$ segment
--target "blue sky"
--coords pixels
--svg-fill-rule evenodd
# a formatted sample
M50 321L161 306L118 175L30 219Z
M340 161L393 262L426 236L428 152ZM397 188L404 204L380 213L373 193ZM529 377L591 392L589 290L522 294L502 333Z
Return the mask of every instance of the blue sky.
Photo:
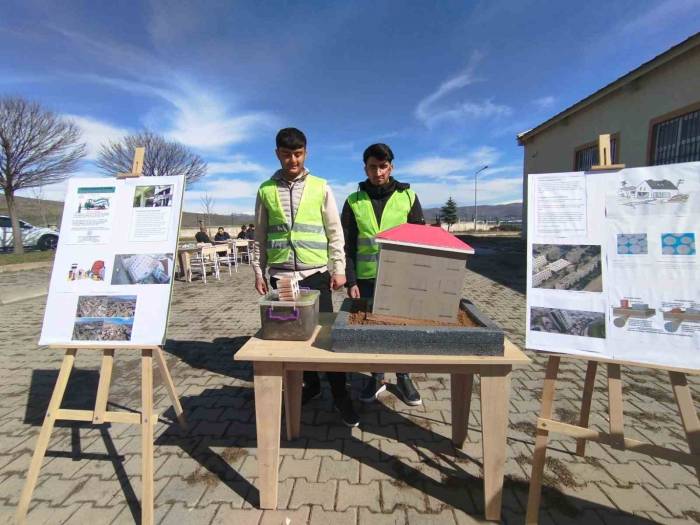
M188 145L209 163L209 176L187 189L185 210L200 211L203 194L213 195L217 212L252 212L256 187L277 169L273 138L279 127L298 126L309 137L308 169L331 182L340 203L363 177L361 152L372 142L387 142L395 152L395 177L412 184L425 206L442 205L450 195L461 205L473 204L473 173L486 163L490 167L479 175L479 204L493 204L521 200L522 154L515 137L696 32L700 0L552 2L548 1L485 1L221 2L152 1L148 2L42 2L27 0L4 3L0 20L0 94L22 95L74 120L83 130L90 154L77 176L98 174L92 163L101 143L146 128ZM48 198L62 199L63 184L43 190Z

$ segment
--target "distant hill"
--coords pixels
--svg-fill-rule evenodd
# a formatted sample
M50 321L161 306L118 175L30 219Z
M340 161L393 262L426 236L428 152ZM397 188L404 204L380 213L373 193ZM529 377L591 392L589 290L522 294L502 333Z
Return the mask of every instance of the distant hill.
M483 220L496 219L503 220L516 218L521 220L522 214L522 202L515 202L511 203L496 205L477 205L478 220ZM463 220L472 221L474 206L459 206L457 216ZM433 222L436 215L440 213L440 207L428 208L423 209L426 222Z
M215 228L219 226L224 226L227 230L231 225L235 225L239 226L243 224L250 224L254 222L254 216L246 214L235 214L227 215L211 214L209 223L211 227ZM191 212L183 212L181 227L186 228L199 227L199 220L204 220L204 214Z
M59 201L43 200L33 198L15 197L16 204L19 214L19 218L28 222L36 226L58 226L63 209L63 202ZM6 201L4 195L0 193L0 215L8 215L8 211Z
M58 226L63 210L63 202L22 197L16 197L16 202L19 213L19 218L37 226ZM211 227L239 225L252 223L254 219L253 215L245 214L230 214L228 215L212 215L210 219ZM181 227L186 228L198 227L200 219L204 217L202 213L183 212ZM4 195L0 195L0 215L7 215L8 211Z

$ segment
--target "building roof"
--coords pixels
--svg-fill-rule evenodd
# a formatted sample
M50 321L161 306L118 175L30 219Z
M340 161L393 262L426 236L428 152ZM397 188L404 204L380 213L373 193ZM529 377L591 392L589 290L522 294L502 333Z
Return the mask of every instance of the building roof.
M677 186L670 181L665 179L663 180L656 180L648 179L645 181L651 189L665 189L676 190Z
M451 252L473 254L475 249L440 227L412 224L407 223L390 229L380 233L375 237L378 243L392 244L425 248Z
M567 108L530 130L519 133L516 137L519 144L523 145L531 138L562 120L568 117L592 104L672 60L699 46L700 46L700 32L699 32L643 64L637 68L622 76L585 98Z

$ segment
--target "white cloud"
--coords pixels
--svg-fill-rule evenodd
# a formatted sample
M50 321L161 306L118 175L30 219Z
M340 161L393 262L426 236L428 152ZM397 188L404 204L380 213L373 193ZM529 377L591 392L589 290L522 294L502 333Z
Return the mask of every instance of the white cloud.
M196 183L194 187L185 191L184 202L184 210L202 213L202 199L208 195L214 199L214 209L216 213L229 214L233 212L253 214L255 198L260 184L268 177L264 176L251 176L247 178L236 178L232 177L213 179L206 178Z
M249 173L262 175L274 173L275 169L265 167L260 164L249 161L242 155L235 155L230 157L221 159L213 162L208 162L208 175L223 174Z
M621 31L626 33L639 35L643 34L648 35L662 31L667 26L684 17L689 16L697 17L697 15L700 10L700 0L668 0L661 2L653 3L654 7L630 19L622 25Z
M204 151L219 151L228 146L246 141L261 132L277 127L277 117L265 111L241 111L232 107L230 93L224 98L205 86L187 79L142 48L101 39L93 39L84 35L58 28L54 28L58 33L75 42L84 50L99 58L100 63L119 73L112 77L89 74L81 75L82 79L104 84L129 92L157 98L169 106L152 112L145 117L144 123L155 131L188 146Z
M412 183L411 187L418 195L423 207L427 208L443 205L450 196L456 201L458 206L468 206L474 204L474 186L473 179L454 184L447 185L436 182L420 182ZM477 203L488 204L518 201L522 200L522 177L508 177L494 178L478 179L477 188Z
M544 96L533 100L533 104L539 109L543 110L550 109L554 105L556 101L556 97L552 96Z
M96 159L102 146L110 142L117 142L130 133L129 129L113 126L108 123L93 118L69 114L64 116L73 121L82 131L83 133L81 140L86 143L87 149L87 159L92 160Z
M512 110L509 106L495 103L490 99L479 102L471 101L464 101L450 104L442 103L442 100L451 94L482 79L476 76L475 70L482 58L482 53L474 52L471 57L468 65L462 72L444 82L432 93L420 101L416 107L414 114L416 118L430 128L439 122L447 120L455 121L475 119L481 119L506 116L512 115Z
M434 156L417 159L404 166L398 166L395 171L396 176L428 176L439 179L449 179L457 177L461 174L468 174L486 165L492 166L497 162L500 157L500 153L495 148L488 146L482 146L462 156L454 157Z

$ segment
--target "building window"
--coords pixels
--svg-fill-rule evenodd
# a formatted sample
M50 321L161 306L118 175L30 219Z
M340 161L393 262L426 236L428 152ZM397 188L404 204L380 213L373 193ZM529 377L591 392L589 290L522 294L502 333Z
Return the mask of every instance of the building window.
M598 143L596 142L589 145L584 146L576 150L575 155L574 171L586 171L590 170L592 166L599 164L599 150ZM611 136L611 152L612 156L611 163L614 164L618 163L618 159L617 136Z
M658 165L696 161L700 161L700 110L696 110L674 118L660 122L654 125L652 131L653 145L651 165Z

